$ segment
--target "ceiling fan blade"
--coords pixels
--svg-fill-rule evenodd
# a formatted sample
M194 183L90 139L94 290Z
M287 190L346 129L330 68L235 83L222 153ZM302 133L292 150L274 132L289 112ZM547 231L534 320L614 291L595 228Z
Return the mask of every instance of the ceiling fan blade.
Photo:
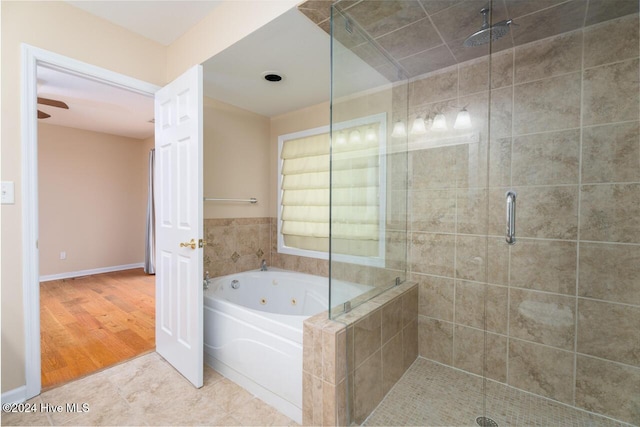
M56 107L60 108L69 109L68 105L65 103L61 101L46 98L38 97L36 101L40 104Z
M51 117L50 115L42 111L38 110L38 119L45 119Z

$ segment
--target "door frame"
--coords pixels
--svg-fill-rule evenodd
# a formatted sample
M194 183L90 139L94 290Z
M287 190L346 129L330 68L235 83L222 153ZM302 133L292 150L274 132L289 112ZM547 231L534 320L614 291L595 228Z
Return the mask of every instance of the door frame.
M39 216L38 207L38 153L37 117L34 113L37 109L37 65L44 66L134 92L153 98L159 86L90 64L23 43L21 47L22 52L21 89L21 136L22 220L22 278L25 344L25 383L23 400L29 399L40 394L41 390L40 306L38 238L39 234L38 225Z

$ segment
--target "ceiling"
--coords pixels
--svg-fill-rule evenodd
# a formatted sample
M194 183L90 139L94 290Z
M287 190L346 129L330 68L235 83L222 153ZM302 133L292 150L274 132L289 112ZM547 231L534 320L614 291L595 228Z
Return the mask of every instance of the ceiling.
M148 138L154 134L154 124L149 122L154 116L154 100L150 97L85 78L38 65L37 69L38 89L38 96L51 99L62 101L68 105L69 109L60 108L38 104L38 109L52 116L38 122L117 135L131 138L142 139Z
M141 35L165 46L170 45L219 5L222 1L201 0L195 1L184 0L180 1L122 1L118 0L100 1L95 0L87 1L75 1L67 0L67 3Z
M411 77L488 54L487 47L463 48L462 43L466 37L479 29L482 23L480 11L490 0L341 0L337 5L354 25L357 31L347 32L344 25L336 25L336 37L341 43L334 45L334 68L342 77L334 84L334 94L354 93L398 80L398 68ZM330 95L330 58L329 21L331 0L309 0L282 15L204 63L204 89L207 96L265 116L271 117L328 100ZM492 22L511 18L517 26L512 26L508 34L490 46L494 52L639 11L638 0L493 0ZM67 102L71 108L67 110L40 108L53 116L45 121L54 124L70 123L78 128L79 119L65 116L76 114L89 117L95 111L100 120L86 118L87 122L111 121L100 128L123 133L124 123L135 115L130 112L117 117L117 112L125 112L132 105L140 105L134 110L140 122L131 135L144 135L143 129L154 130L148 121L152 116L152 102L146 98L147 107L142 96L99 87L95 82L72 82L76 77L38 74L43 81L38 94ZM68 1L73 5L166 45L177 38L222 1ZM282 73L283 80L274 84L262 79L265 72ZM101 101L106 92L115 95Z
M204 91L207 96L265 116L272 116L325 101L329 99L330 78L329 74L330 40L329 36L298 11L292 9L208 60L204 64ZM262 77L268 73L275 73L283 76L280 82L269 82Z

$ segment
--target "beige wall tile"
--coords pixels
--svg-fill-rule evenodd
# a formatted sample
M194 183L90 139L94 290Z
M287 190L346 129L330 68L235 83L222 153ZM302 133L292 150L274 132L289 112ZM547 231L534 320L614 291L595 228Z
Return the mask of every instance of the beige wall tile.
M639 51L638 15L634 15L606 22L590 27L584 29L584 67L587 68L638 57Z
M454 98L457 96L458 74L457 69L449 71L441 72L425 78L414 81L410 84L410 104L411 106L435 102Z
M577 351L581 353L591 355L640 367L640 307L629 306L580 298L578 304L578 328Z
M423 357L449 365L452 365L453 339L453 324L451 323L428 318L420 315L418 319L419 331L419 355Z
M508 291L507 287L470 282L460 281L456 281L456 297L455 308L456 314L455 318L457 324L463 325L498 333L507 334Z
M574 368L574 353L516 340L510 340L508 361L509 365L508 381L509 385L566 403L571 404L573 400Z
M556 75L579 71L582 65L582 31L576 31L548 39L515 48L515 83L521 83L551 77Z
M323 383L322 379L316 376L311 376L311 391L312 413L312 421L311 425L323 425L324 403Z
M574 350L575 332L575 298L512 288L510 292L509 325L509 332L510 336L568 350Z
M489 187L498 187L511 185L511 173L512 151L512 138L502 138L500 139L490 141L489 168Z
M636 201L640 200L640 184L610 184L605 185L583 185L581 192L581 218L580 233L583 240L635 243L640 243L640 204Z
M442 276L453 277L454 256L455 242L455 236L442 234L418 233L411 233L411 271L418 273L432 274Z
M402 332L403 342L403 352L404 370L408 369L418 357L419 351L418 340L419 342L418 333L418 320L416 316L416 319L404 327Z
M240 225L236 226L236 251L241 255L253 255L255 258L255 254L259 247L259 228L258 224L247 224L245 225Z
M489 90L489 62L487 57L480 60L471 62L460 66L459 71L459 82L458 95L461 96Z
M520 26L513 32L514 44L521 45L536 40L574 30L582 26L583 19L587 6L587 0L575 0L566 2L552 8L542 9L534 13L518 18L516 22Z
M314 331L315 327L307 322L302 325L302 370L310 374L314 372L314 360L316 354L314 350L315 346L313 329Z
M354 324L354 345L355 367L359 366L366 359L375 352L379 350L381 346L381 310L377 309Z
M381 343L384 345L387 341L401 332L403 326L402 307L402 298L396 298L384 305L381 309L381 335L382 339Z
M487 140L489 136L488 130L489 116L489 111L488 104L490 99L488 90L477 93L459 97L457 102L451 104L451 120L448 124L449 128L453 126L458 113L462 107L466 108L470 115L472 129L479 132L481 141ZM466 161L462 164L461 172L467 173L469 166ZM497 128L500 123L496 120L503 116L496 114L493 118L495 123L494 127ZM471 149L473 145L462 145L463 150ZM504 89L497 89L492 92L501 93ZM464 181L457 186L466 186ZM499 98L497 94L494 94L493 97L497 99ZM487 161L482 158L477 160Z
M548 131L577 128L580 124L580 97L581 91L580 72L560 76L518 85L514 87L514 135L518 135Z
M487 248L486 237L478 236L456 235L456 278L481 282L487 282L487 270L486 266L487 254Z
M491 58L491 87L494 89L512 85L513 83L513 70L514 50L510 49L503 52L494 53Z
M303 385L302 408L303 425L313 425L313 412L314 408L313 399L313 381L312 376L308 371L303 371L302 378Z
M491 139L507 138L512 136L512 123L515 118L514 113L514 88L511 86L491 90L491 112L490 117L491 131L489 135Z
M415 275L411 278L418 282L420 288L419 293L419 314L425 316L441 320L453 321L454 295L454 280L452 279L421 275Z
M577 359L576 382L576 406L591 411L602 414L636 425L640 425L640 407L637 402L640 394L640 369L589 357L578 355Z
M205 224L205 235L207 236L208 248L212 249L212 260L217 260L228 259L236 248L236 237L235 228L229 225L224 225L220 226L214 225L209 226L207 221Z
M456 232L464 234L487 234L487 190L482 188L471 188L467 189L459 189L457 193L456 214L457 223Z
M383 385L382 370L381 351L379 350L355 370L354 396L353 400L354 406L354 421L360 425L383 398Z
M414 190L410 192L411 204L411 228L413 231L436 232L454 232L456 224L456 198L454 189L443 189L441 190Z
M398 2L383 3L374 9L362 4L357 4L349 9L349 13L367 32L371 36L375 38L388 33L394 30L405 26L425 17L425 13L421 6L416 2Z
M347 426L349 417L348 411L347 409L349 405L347 401L348 397L348 391L349 383L346 379L341 382L335 387L336 392L335 396L336 406L336 426Z
M403 27L376 39L376 40L393 58L400 59L412 55L437 46L441 44L441 40L430 20L425 17L425 18Z
M322 344L322 376L323 380L332 384L336 384L338 381L344 378L336 378L336 371L338 368L338 349L336 339L336 334L326 330L322 330L321 336ZM345 371L341 371L343 375Z
M499 284L507 284L508 278L509 247L502 239L490 237L460 235L456 235L456 278L476 281L481 282L487 282Z
M639 122L634 122L583 128L582 157L582 183L623 182L640 181L640 167L638 167L640 160L640 129Z
M322 385L322 426L333 426L337 425L336 412L336 386L333 384L323 380Z
M638 78L638 71L639 63L638 59L626 61L585 70L583 88L583 122L584 126L622 121L637 120L640 107L639 97L640 85Z
M487 240L488 258L488 283L506 285L509 283L509 262L510 246L506 244L504 237L493 237L489 236Z
M502 382L506 382L507 363L507 338L503 336L484 332L483 330L464 327L462 326L455 326L454 353L454 366L463 370L480 375L485 375L489 378Z
M565 131L539 134L516 137L513 140L512 167L512 185L546 185L577 184L579 172L580 131L576 129Z
M320 325L311 329L313 336L312 342L313 344L313 348L312 350L314 354L312 361L311 372L315 377L322 378L323 376L323 338L322 329Z
M467 164L460 161L465 159L464 152L466 147L459 145L458 146L444 147L416 151L410 152L410 160L412 172L411 190L439 189L446 188L455 188L462 178L462 174L466 173Z
M634 0L590 0L585 21L585 25L588 26L600 22L630 14L638 13L639 4Z
M638 278L640 278L640 246L632 245L604 244L581 242L580 247L579 274L579 296L617 302L640 305L640 286L638 286Z
M395 384L405 371L404 365L402 340L404 335L400 332L388 341L382 348L382 369L383 391L383 395L386 395Z
M419 305L419 285L416 285L402 295L402 307L403 327L408 325L416 321L418 313Z
M446 45L441 45L405 58L399 61L402 67L411 75L419 75L428 73L442 69L456 64L457 62L453 55ZM382 74L391 81L397 81L397 68L391 67L389 74Z
M554 186L550 187L516 187L517 199L517 209L516 232L517 237L532 237L558 239L576 239L578 222L578 195L577 186ZM504 193L498 211L502 218L499 230L504 233Z
M573 242L542 240L520 239L511 249L510 285L517 287L545 291L569 295L575 295L576 290L577 258L577 243Z

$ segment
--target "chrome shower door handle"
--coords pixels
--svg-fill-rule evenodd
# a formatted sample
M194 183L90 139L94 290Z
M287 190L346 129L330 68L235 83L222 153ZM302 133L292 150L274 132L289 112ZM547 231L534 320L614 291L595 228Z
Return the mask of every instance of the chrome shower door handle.
M516 193L513 191L508 191L506 194L506 242L511 245L514 245L516 242L515 232L516 202Z

